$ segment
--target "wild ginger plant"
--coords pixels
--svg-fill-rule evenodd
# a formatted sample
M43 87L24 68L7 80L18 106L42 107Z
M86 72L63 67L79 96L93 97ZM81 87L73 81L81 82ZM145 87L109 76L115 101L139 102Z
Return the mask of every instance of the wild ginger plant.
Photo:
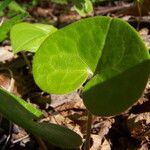
M125 110L138 99L141 95L148 79L150 59L148 51L141 39L134 29L127 23L119 19L115 19L108 17L91 17L93 18L84 19L74 23L56 32L48 37L42 44L34 56L33 65L33 74L35 81L40 88L48 93L63 94L68 93L81 87L85 83L90 75L90 79L83 88L82 98L85 105L89 111L96 115L107 116L117 114Z
M84 19L74 23L54 33L44 41L34 56L33 65L33 74L35 81L40 88L44 91L55 94L63 94L68 93L81 87L86 82L83 88L83 91L81 96L86 107L89 113L88 113L87 136L85 150L89 149L90 127L91 129L92 114L100 116L110 116L118 114L125 110L137 100L141 95L145 87L149 74L150 58L147 50L144 44L134 29L127 23L119 19L115 19L108 17L94 17L92 18Z
M110 116L118 114L124 111L140 97L145 87L150 71L150 57L147 49L137 33L129 24L121 20L108 17L93 17L91 18L83 19L65 27L51 34L43 40L35 54L33 61L33 75L36 83L42 90L52 94L63 94L71 92L79 88L84 85L81 96L88 111L87 132L86 143L84 149L87 150L91 147L89 144L92 115L103 116ZM0 112L5 116L30 132L39 136L45 140L55 145L62 147L75 148L81 146L81 137L68 129L56 125L50 124L48 128L45 125L33 122L33 118L24 120L23 124L15 116L19 110L21 112L21 116L35 112L35 110L24 108L14 111L8 106L9 104L8 98L12 100L12 107L21 107L21 103L17 103L13 96L7 98L8 92L0 91L2 102L0 105ZM12 30L11 38L15 41L11 43L18 43L18 48L20 43L15 35L15 30ZM27 50L32 49L32 45L31 43ZM4 106L8 109L3 109Z

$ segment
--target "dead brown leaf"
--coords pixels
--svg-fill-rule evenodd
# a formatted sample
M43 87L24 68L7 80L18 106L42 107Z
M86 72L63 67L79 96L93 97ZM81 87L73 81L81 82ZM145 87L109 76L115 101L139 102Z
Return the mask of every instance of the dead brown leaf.
M133 7L127 8L125 11L124 9L122 13L125 15L138 16L140 16L139 8L137 7L140 7L141 12L141 16L149 15L150 11L150 0L144 0L143 3L140 3L136 2L131 6Z
M145 139L146 140L150 140L150 132L149 134L150 128L150 112L148 112L139 114L134 115L136 114L131 114L128 118L127 125L132 137L136 138L137 139L141 140Z
M11 47L10 46L6 46L4 47L0 47L0 62L4 63L5 61L9 61L13 59L15 57L13 53L9 50L11 50Z

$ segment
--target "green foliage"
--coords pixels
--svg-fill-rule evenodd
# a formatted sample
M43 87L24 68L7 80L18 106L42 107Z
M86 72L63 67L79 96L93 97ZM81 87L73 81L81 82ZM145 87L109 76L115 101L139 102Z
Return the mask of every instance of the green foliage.
M71 2L75 5L73 7L76 12L81 16L84 17L88 15L93 12L93 4L96 3L100 4L104 2L114 1L116 0L69 0L71 1L67 0L50 0L53 2L59 4L68 4L66 3Z
M0 2L0 14L1 16L4 15L4 12L2 11L6 10L4 9L8 7L9 9L8 14L6 15L13 16L19 13L27 13L27 11L22 8L16 1L12 0L5 0L2 2Z
M13 1L8 5L9 9L9 10L14 11L18 13L26 13L28 12L24 10L17 2Z
M5 22L0 26L0 42L1 42L7 38L8 36L8 34L10 30L14 25L23 21L24 19L25 18L29 15L25 13L26 14L21 14L16 16Z
M32 52L36 52L39 47L44 40L51 34L57 30L56 28L51 25L41 24L33 24L26 23L22 23L15 25L12 29L10 35L13 52L16 53L25 50Z
M92 18L84 19L70 25L58 31L51 35L45 40L36 53L33 62L33 73L35 81L40 88L49 93L62 94L70 92L81 87L86 80L89 80L83 89L83 100L86 106L93 114L100 115L104 115L104 116L117 114L129 107L129 106L141 96L147 81L150 69L150 60L148 52L142 41L134 29L130 25L119 19L114 19L107 17L94 17Z
M0 88L0 101L1 99L0 106L0 113L2 114L8 119L12 121L25 129L29 132L40 137L44 140L54 145L56 145L65 148L75 148L79 147L80 144L81 146L81 139L79 135L78 135L74 132L64 127L57 125L49 123L38 123L33 120L40 118L38 117L41 117L42 113L41 111L35 108L31 105L27 103L21 99L15 96Z
M3 23L0 27L0 34L1 34L0 38L0 42L4 41L8 36L8 34L10 30L14 25L23 21L28 15L28 14L19 4L12 0L5 0L1 2L0 3L0 16L4 15L5 14L4 9L8 7L9 9L8 13L6 14L12 18L8 20Z
M83 16L83 17L88 15L89 14L93 11L93 6L91 0L71 0L70 3L71 1L74 5L74 9L78 12L79 15ZM53 2L59 4L67 4L68 2L68 0L50 0Z
M0 12L1 12L10 4L12 0L4 0L4 1L0 3Z
M69 0L51 0L52 2L60 4L67 4L67 1Z
M14 26L11 31L11 35L12 45L15 53L23 50L24 49L29 51L36 52L33 62L33 76L38 86L43 90L49 93L62 94L70 92L79 88L84 84L82 97L85 105L90 112L96 115L107 116L114 115L120 113L126 109L140 97L146 84L150 70L150 59L149 54L144 44L134 29L130 25L119 19L115 19L108 17L94 17L92 18L84 19L70 25L58 31L52 26L40 24L34 24L22 23ZM4 110L0 106L0 112L8 118L24 128L30 132L39 136L55 145L62 147L66 147L67 143L64 142L70 142L68 148L78 147L81 143L81 138L73 132L57 125L50 124L48 125L35 123L29 118L24 120L22 125L16 118L9 116L8 111ZM28 112L25 118L32 112L32 109L24 109ZM63 139L63 136L68 139L59 141L58 133ZM9 107L7 103L2 103L3 106ZM23 106L17 103L14 105L19 105L18 108ZM25 112L20 112L22 117ZM16 113L21 110L16 110Z
M91 1L89 0L73 0L74 5L75 4L74 8L81 16L85 16L89 14L93 11L93 6Z
M84 90L83 96L84 102L86 106L92 113L96 115L107 116L115 115L120 113L128 108L141 96L144 89L146 85L149 74L150 61L148 61L150 60L144 61L137 65L123 72L118 74L118 75L106 80L107 81L102 81L101 75L96 75L86 86Z

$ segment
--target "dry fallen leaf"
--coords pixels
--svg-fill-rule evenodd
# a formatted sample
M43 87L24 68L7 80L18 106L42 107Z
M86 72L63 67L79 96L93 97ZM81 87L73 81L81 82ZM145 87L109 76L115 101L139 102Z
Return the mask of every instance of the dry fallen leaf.
M140 3L136 2L134 3L132 7L128 8L122 12L124 15L139 16L140 15L139 10L138 6L139 7L140 7L141 12L141 16L149 15L150 11L150 0L144 0L142 4L142 1L141 3L139 2Z
M102 144L101 149L102 150L111 150L111 147L109 142L106 138Z
M65 126L69 128L78 134L82 137L83 137L83 136L80 130L80 126L76 124L71 120L67 117L65 117L59 113L56 112L52 114L51 115L49 118L51 123L52 123Z
M80 100L80 98L76 91L68 94L60 95L51 94L51 107L55 108L59 106L65 104L63 103L67 103L73 101L75 101L73 102Z
M13 59L14 57L14 55L11 51L10 52L11 48L10 46L6 46L4 47L0 47L0 62L4 62L3 63L6 61L9 61Z
M131 114L128 118L128 120L127 125L132 137L133 137L140 140L146 139L144 140L150 140L150 112L147 112L145 113L138 114L134 115L136 114Z
M109 130L111 127L111 125L114 120L110 120L108 119L106 120L105 120L101 122L99 122L93 125L92 128L93 130L97 130L95 129L99 130L97 134L95 134L97 135L93 134L91 136L93 140L93 144L91 148L91 150L103 150L101 149L105 150L109 150L110 146L109 141L108 144L106 138L105 140L105 135L108 134Z
M139 149L136 150L149 150L149 144L145 143L147 144L143 144Z
M102 139L101 139L100 135L96 135L92 134L91 137L93 140L93 144L90 150L100 150L101 148Z

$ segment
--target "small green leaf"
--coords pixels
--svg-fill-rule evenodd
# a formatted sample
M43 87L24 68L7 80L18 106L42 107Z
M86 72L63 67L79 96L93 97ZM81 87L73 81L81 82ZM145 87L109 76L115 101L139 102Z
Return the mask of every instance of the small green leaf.
M23 99L18 98L12 94L11 94L4 90L0 88L0 113L10 120L27 130L27 131L40 137L44 140L54 145L65 148L76 148L80 146L82 141L81 142L81 137L77 134L69 129L55 124L47 123L38 123L32 120L41 117L42 113L41 111L35 108L31 105L22 100Z
M67 0L50 0L53 2L59 4L67 4Z
M51 34L57 30L56 28L51 25L41 24L33 24L25 23L21 23L16 25L11 29L11 33L10 35L13 51L15 53L19 52L24 50L32 52L36 52L39 47L44 40Z
M0 12L1 12L10 4L12 0L5 0L1 3L0 4Z
M39 118L43 116L43 113L38 109L37 109L30 104L26 102L20 98L14 95L9 93L5 90L1 88L0 89L0 101L1 99L0 108L0 112L7 117L7 115L10 119L11 120L19 120L17 116L20 116L20 117L24 118L25 116L26 120L28 118L34 119ZM14 113L18 113L16 117L16 115L12 114Z
M83 89L83 100L86 106L93 114L100 115L110 115L117 114L123 111L139 98L143 91L147 81L149 72L150 59L148 51L135 30L127 23L119 19L113 19L109 17L94 17L92 18L84 19L70 25L56 32L45 40L35 55L33 62L33 72L34 78L38 86L45 91L50 93L61 94L67 93L77 89L88 79L89 80Z
M24 10L16 1L12 1L8 6L10 10L14 11L18 13L26 13L28 12Z
M19 23L29 15L27 14L21 14L19 15L18 15L3 23L0 27L0 42L4 41L8 36L8 34L10 30L15 24Z
M93 6L91 1L89 0L73 0L74 5L75 4L74 8L81 16L85 16L89 14L93 11Z

